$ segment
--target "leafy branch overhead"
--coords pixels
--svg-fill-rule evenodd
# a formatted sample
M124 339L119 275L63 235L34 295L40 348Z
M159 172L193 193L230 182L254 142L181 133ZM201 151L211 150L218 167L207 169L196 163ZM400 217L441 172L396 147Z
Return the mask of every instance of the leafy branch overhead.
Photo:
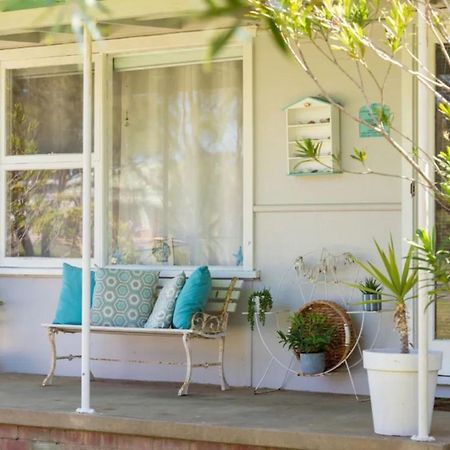
M412 136L405 136L395 125L392 114L383 108L370 111L370 121L362 119L351 110L336 102L315 69L319 58L330 65L330 70L338 71L348 82L348 89L354 88L366 105L376 104L386 105L386 87L394 70L402 69L430 89L440 102L439 111L446 119L450 119L450 106L445 93L450 92L449 86L429 70L424 74L417 72L417 62L411 42L415 36L411 34L412 24L419 16L418 3L411 0L393 0L388 2L376 0L208 0L206 17L235 17L234 25L217 38L211 49L213 55L219 52L236 33L241 25L251 22L267 28L280 49L291 56L304 72L315 84L321 96L340 109L342 114L380 134L391 148L403 157L416 174L416 181L435 193L438 201L448 208L450 189L450 151L445 149L436 157L430 155L429 149L418 148L414 145ZM450 40L449 33L444 25L450 12L447 5L438 6L426 1L426 18L430 30L440 45L450 65L450 59L445 46ZM369 158L366 150L360 148L350 157L363 165L363 171L358 173L394 176L369 169ZM424 160L435 167L441 177L436 183L423 167ZM308 158L317 159L317 150L309 148ZM349 170L344 166L342 171L354 173ZM315 52L305 51L312 46ZM376 89L368 89L369 84Z

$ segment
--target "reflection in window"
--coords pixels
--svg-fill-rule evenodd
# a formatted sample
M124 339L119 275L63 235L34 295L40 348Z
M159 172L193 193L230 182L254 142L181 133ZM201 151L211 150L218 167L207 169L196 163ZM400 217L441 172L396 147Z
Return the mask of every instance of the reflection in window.
M9 71L9 97L8 112L9 116L8 147L7 152L11 155L82 153L82 75L77 66L64 66L27 69L17 69Z
M440 295L440 298L433 304L435 308L435 333L436 339L450 339L450 304L448 295ZM435 202L435 220L437 247L450 250L448 238L450 235L450 214L439 202ZM443 151L449 145L450 127L448 122L444 115L438 112L436 103L435 124L435 137L436 153ZM445 83L449 85L450 75L450 68L440 46L436 45L436 76ZM448 98L448 94L447 90L442 89L440 93Z
M6 256L27 257L81 257L81 227L82 207L81 203L82 177L80 168L73 170L27 170L7 172L7 235Z
M160 68L148 68L114 72L114 127L109 210L112 226L109 253L111 263L128 263L194 265L203 264L230 266L242 264L242 61L229 61L212 63L207 69L199 64Z

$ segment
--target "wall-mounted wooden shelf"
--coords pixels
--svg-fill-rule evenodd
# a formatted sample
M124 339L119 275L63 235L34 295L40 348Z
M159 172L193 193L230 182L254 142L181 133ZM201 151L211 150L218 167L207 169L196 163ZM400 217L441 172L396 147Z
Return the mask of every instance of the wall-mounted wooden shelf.
M339 109L324 99L313 97L306 97L285 108L287 124L287 152L288 174L294 175L328 174L341 172L340 157L340 138ZM320 149L317 160L312 160L299 155L299 144L305 143L305 140L310 140L315 144L320 143Z

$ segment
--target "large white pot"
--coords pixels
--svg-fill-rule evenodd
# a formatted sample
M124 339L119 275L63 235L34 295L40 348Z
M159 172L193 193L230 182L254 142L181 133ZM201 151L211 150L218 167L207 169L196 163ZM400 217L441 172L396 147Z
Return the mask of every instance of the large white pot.
M380 349L378 350L363 350L364 367L368 370L368 375L374 430L376 434L403 436L411 436L417 434L418 428L418 398L417 394L418 388L418 353L403 354L393 349ZM442 359L442 352L429 352L428 357L429 381L428 387L429 401L429 424L431 422L438 371L441 367Z

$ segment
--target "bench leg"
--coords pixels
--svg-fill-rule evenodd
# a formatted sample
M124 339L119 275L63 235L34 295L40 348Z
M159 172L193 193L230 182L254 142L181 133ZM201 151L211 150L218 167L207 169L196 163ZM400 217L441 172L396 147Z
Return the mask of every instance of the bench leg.
M186 371L185 380L178 392L178 396L187 395L192 373L192 364L190 344L190 339L188 335L184 333L183 338L183 342L186 354Z
M225 336L222 336L219 341L219 361L220 365L221 385L221 390L224 391L230 388L226 380L224 370L224 352L225 340Z
M57 361L56 352L56 348L55 337L57 333L57 331L53 329L49 329L48 332L48 336L50 345L51 357L50 367L49 372L45 379L43 380L42 385L44 387L48 385L52 384L52 381L56 366L56 359Z

